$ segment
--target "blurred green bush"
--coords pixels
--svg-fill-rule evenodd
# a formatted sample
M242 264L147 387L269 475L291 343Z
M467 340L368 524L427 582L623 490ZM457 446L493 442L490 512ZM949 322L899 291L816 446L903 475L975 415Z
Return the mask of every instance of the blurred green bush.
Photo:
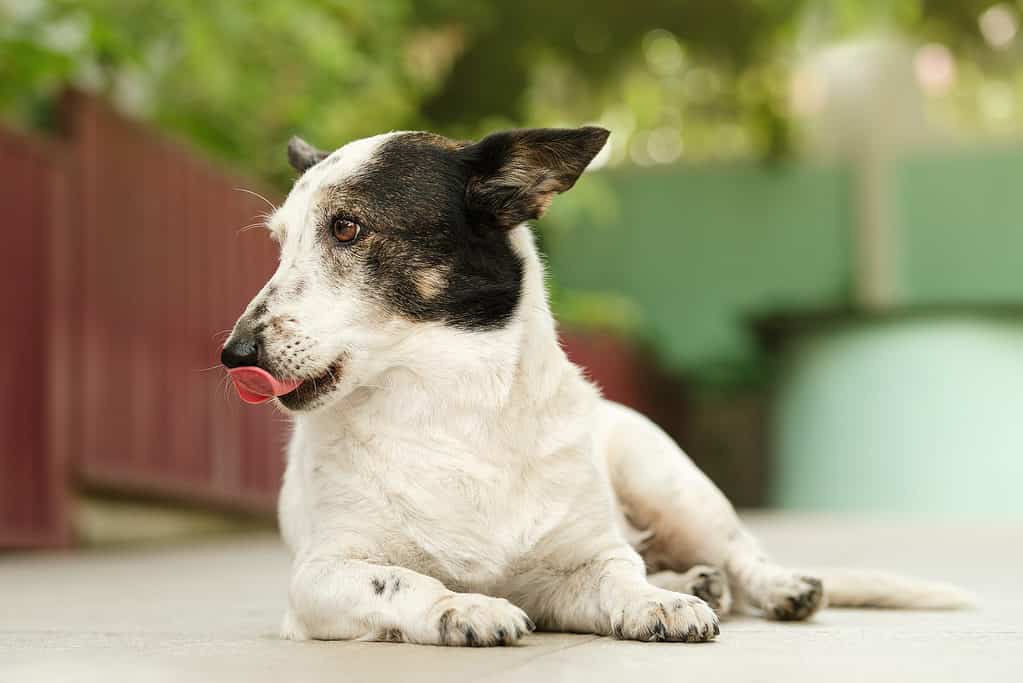
M985 48L976 20L992 0L632 0L502 0L468 3L451 0L251 0L244 2L129 0L0 0L0 112L27 125L47 125L53 95L66 81L110 96L122 106L190 139L225 160L284 185L290 177L280 155L283 143L295 131L326 147L382 130L425 128L460 137L472 137L497 126L574 124L598 120L615 130L611 163L631 160L669 162L683 153L688 160L786 157L793 149L788 83L799 56L821 44L869 30L892 30L947 44L963 61L1002 76L1016 73L1016 62Z

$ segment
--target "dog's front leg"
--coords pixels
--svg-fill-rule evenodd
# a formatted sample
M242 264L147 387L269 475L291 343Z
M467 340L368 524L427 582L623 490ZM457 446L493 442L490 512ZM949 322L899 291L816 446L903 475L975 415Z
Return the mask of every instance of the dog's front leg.
M655 587L647 582L643 562L632 548L622 545L576 562L574 567L540 562L518 577L512 597L530 612L544 629L595 633L629 640L695 642L713 640L719 633L718 619L713 610L700 598Z
M438 580L405 568L373 564L364 561L323 557L299 560L292 574L289 609L283 628L284 637L294 639L346 640L351 639L399 641L438 645L488 646L510 644L536 627L523 611L506 600L478 594L456 593L448 589Z

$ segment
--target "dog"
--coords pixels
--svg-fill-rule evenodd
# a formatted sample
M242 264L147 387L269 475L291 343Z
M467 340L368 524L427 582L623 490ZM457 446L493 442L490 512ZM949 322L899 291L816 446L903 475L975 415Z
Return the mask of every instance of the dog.
M246 401L275 401L294 421L279 506L280 530L294 557L283 636L292 639L354 639L456 646L508 646L535 629L599 634L640 641L704 642L719 637L719 616L738 606L776 620L805 620L826 604L940 609L965 605L969 597L954 587L881 574L846 573L828 577L788 569L769 560L722 493L653 422L609 400L563 354L546 296L542 262L528 223L543 215L555 196L570 189L608 139L607 129L585 127L502 131L471 143L422 132L396 132L358 140L327 154L294 137L287 156L300 175L287 198L266 223L280 247L280 266L238 319L221 357Z

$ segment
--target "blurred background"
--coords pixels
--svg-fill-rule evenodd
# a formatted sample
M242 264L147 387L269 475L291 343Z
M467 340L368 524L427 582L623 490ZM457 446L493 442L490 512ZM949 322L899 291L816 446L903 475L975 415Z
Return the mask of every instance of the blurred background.
M495 0L253 0L244 3L135 0L0 0L0 212L6 258L0 277L0 370L6 389L0 397L0 546L58 545L146 537L270 519L283 465L284 418L270 409L240 407L216 363L220 345L243 306L274 268L273 246L258 227L267 202L278 203L294 178L285 161L285 140L297 133L323 148L390 129L424 129L470 139L500 127L604 125L613 135L587 175L535 228L549 257L550 288L567 350L612 397L640 408L664 426L738 505L864 515L988 519L1023 518L1023 419L1023 191L1023 39L1018 35L1023 3L985 0Z

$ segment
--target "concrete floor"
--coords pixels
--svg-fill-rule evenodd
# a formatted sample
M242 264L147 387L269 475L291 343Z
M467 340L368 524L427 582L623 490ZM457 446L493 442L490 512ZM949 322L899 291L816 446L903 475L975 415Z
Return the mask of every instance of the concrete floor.
M274 536L259 534L218 538L182 546L53 554L0 556L0 683L79 681L271 681L313 680L348 681L396 680L437 681L643 681L827 681L1023 681L1023 527L939 526L773 516L753 518L752 524L776 557L799 566L856 566L892 569L958 583L979 593L981 604L977 610L948 613L828 610L806 624L781 624L746 618L727 619L718 642L700 645L628 643L582 635L535 634L514 648L460 649L374 643L297 643L278 640L275 634L285 593L288 559Z

